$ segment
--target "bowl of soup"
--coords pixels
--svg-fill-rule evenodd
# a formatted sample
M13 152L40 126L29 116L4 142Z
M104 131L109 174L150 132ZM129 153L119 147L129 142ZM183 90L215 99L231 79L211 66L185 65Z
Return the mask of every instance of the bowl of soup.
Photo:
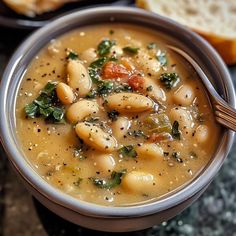
M29 190L41 203L60 216L79 225L97 230L119 232L143 229L173 217L187 207L203 193L221 166L231 147L233 140L233 133L217 124L209 97L198 75L187 61L169 49L168 45L179 47L196 60L219 92L231 106L235 107L235 95L228 71L218 54L200 37L174 22L162 17L137 9L121 7L101 7L71 13L55 20L30 36L18 49L12 57L2 78L0 101L2 109L0 122L2 142L12 165Z

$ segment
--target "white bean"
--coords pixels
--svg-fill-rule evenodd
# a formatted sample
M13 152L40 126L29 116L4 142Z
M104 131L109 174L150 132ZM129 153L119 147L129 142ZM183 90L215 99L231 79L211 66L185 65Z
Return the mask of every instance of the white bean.
M172 108L169 114L169 117L172 123L175 121L178 121L179 125L179 127L181 130L185 128L191 128L193 125L193 123L191 115L188 111L184 109L179 107L174 107L176 108Z
M84 51L80 54L80 59L85 61L85 62L89 64L97 59L97 54L95 49L94 48L90 48Z
M80 122L82 123L78 123L75 128L76 134L88 145L98 150L105 152L111 152L115 150L117 146L117 142L115 138L111 135L105 132L100 128L93 124L86 122Z
M209 130L207 126L205 125L199 125L196 130L194 134L194 137L198 144L199 143L204 143L208 140L209 136Z
M76 93L80 96L84 96L90 91L92 83L86 68L85 67L80 61L76 60L69 60L68 64L67 65L67 71L68 75L67 80L69 85L72 89L76 91Z
M123 187L129 191L134 192L148 193L152 192L153 189L155 184L155 180L153 175L149 173L138 171L131 171L124 176L122 180L122 187Z
M164 90L159 87L155 82L154 80L153 82L153 79L146 77L144 77L144 88L145 92L149 97L153 98L158 101L164 101L166 100L166 96ZM150 89L150 90L148 89L149 87Z
M117 120L112 123L112 130L113 134L118 140L122 138L127 132L130 126L130 120L129 122L128 118L124 117L118 117Z
M151 143L147 143L145 144L141 144L143 145L139 146L135 149L139 157L146 158L152 158L159 159L163 158L163 149L159 146L155 144Z
M191 86L189 85L183 85L178 88L178 90L174 92L173 98L174 102L178 105L187 106L191 105L195 97L194 92Z
M56 89L57 96L62 103L66 105L70 104L74 101L75 97L73 92L71 88L66 84L62 82L61 82L57 84Z
M77 123L77 122L82 120L86 117L90 115L95 114L99 111L99 107L96 101L86 100L83 99L71 105L68 109L66 113L66 116L68 120L72 123Z
M112 172L114 170L116 163L112 155L110 154L95 154L93 157L94 164L96 164L96 168L98 171L107 172Z
M153 75L157 76L160 75L161 71L161 66L157 59L149 54L146 50L140 49L142 50L139 50L138 54L135 58L135 62L139 67L145 71L147 71Z
M153 101L150 99L142 95L131 93L116 93L118 94L114 94L107 97L107 105L110 109L114 109L120 112L128 113L133 112L141 112L149 110L151 110L153 106Z
M111 49L112 54L114 54L119 57L122 56L123 52L122 48L116 45L114 45Z

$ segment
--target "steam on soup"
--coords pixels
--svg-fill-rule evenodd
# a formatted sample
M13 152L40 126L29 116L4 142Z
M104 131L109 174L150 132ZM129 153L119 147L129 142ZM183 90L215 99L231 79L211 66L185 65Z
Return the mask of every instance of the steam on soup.
M17 131L25 156L34 167L38 174L49 183L64 192L82 200L99 204L119 206L133 204L159 198L183 185L192 179L205 166L212 156L217 144L219 136L219 128L215 122L211 108L204 89L198 77L189 64L166 48L167 40L150 30L128 25L113 24L84 27L68 33L52 41L36 55L26 71L19 90L17 101L16 115Z

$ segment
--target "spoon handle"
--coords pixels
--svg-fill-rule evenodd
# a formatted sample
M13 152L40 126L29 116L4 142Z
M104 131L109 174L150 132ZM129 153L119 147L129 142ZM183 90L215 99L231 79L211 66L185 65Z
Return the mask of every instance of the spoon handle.
M221 124L226 127L232 129L230 130L236 131L236 110L232 108L227 105L228 106L225 106L221 104L216 104L215 106L215 110L216 120Z
M183 57L191 64L198 74L202 80L202 81L211 97L213 101L213 107L215 111L216 119L219 123L228 128L236 132L236 110L229 106L221 97L217 92L211 83L206 75L196 61L191 58L187 53L180 49L173 46L168 45L168 49L169 48L177 53Z

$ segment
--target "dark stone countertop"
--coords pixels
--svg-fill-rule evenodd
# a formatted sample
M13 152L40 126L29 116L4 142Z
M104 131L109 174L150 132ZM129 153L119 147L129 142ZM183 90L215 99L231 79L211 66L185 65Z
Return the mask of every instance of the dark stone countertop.
M159 225L146 230L131 233L115 234L118 235L149 236L153 235L158 236L213 236L236 236L236 143L235 141L233 147L229 155L219 173L204 194L192 205L179 215L172 219ZM6 158L4 152L0 145L0 236L58 236L89 235L108 236L114 234L94 231L79 227L64 220L52 213L43 206L28 193L25 188L12 171ZM23 39L27 34L27 32L0 28L0 76L9 58L15 48ZM236 86L236 67L230 67L230 71Z

